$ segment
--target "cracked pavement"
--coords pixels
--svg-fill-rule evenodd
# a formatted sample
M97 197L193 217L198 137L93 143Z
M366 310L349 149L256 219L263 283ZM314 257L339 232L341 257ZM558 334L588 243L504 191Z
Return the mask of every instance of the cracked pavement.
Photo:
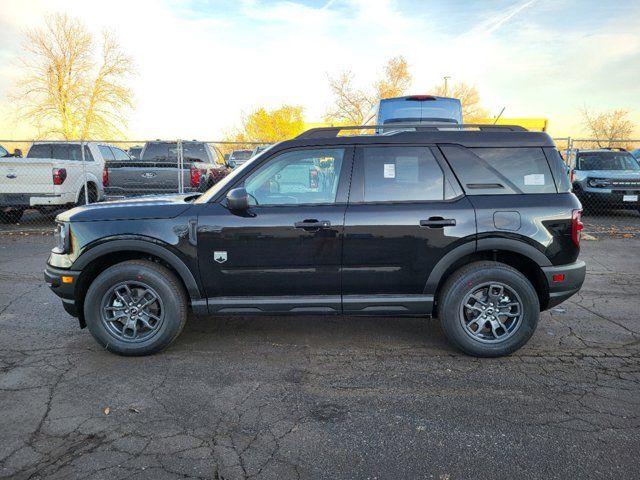
M24 479L171 479L175 478L252 479L432 478L439 479L480 478L640 478L640 342L640 240L607 238L583 243L583 257L588 263L588 278L580 294L542 316L537 332L525 347L506 359L476 359L460 354L448 345L437 321L424 319L332 317L191 318L181 336L161 355L125 359L101 350L86 330L81 330L41 279L52 237L35 234L0 236L0 477Z

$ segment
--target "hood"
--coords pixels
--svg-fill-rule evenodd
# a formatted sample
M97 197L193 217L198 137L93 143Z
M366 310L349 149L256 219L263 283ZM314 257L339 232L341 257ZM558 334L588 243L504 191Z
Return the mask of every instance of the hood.
M582 178L591 178L614 179L627 179L640 180L640 170L636 171L637 170L574 170L574 174L578 175Z
M188 193L190 194L154 195L137 197L133 198L99 203L76 207L61 213L56 217L56 221L68 221L72 222L93 221L126 220L159 219L167 219L176 217L192 206L191 200L197 198L200 194Z

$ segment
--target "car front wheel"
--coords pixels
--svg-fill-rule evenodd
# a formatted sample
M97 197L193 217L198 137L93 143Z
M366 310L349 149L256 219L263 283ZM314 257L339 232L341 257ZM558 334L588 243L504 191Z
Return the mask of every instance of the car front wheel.
M107 350L124 356L135 356L153 354L167 347L178 335L184 327L187 317L187 299L182 285L173 273L165 267L149 261L133 260L117 264L105 270L92 282L85 297L84 312L87 325L94 338Z
M510 354L520 348L530 339L536 328L540 310L538 296L531 283L518 271L508 265L497 262L474 262L458 270L448 279L443 288L438 306L438 314L447 337L454 345L467 354L482 357L496 357Z

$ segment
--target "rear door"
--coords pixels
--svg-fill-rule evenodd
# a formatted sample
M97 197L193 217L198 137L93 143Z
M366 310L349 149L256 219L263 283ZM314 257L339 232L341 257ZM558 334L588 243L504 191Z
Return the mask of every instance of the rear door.
M434 297L424 292L427 280L434 266L446 253L462 243L475 241L475 217L473 208L460 189L438 151L428 146L363 146L357 149L349 203L345 217L342 276L343 306L344 313L430 313Z

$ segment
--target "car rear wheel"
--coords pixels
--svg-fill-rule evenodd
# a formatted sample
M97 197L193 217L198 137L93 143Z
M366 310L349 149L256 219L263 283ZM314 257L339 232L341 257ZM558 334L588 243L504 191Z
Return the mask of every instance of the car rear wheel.
M528 280L520 272L509 266L498 262L475 262L458 270L448 279L443 288L438 306L438 314L447 337L457 348L470 355L482 357L496 357L510 354L524 345L535 331L539 316L539 301L536 291Z
M153 354L167 347L181 332L187 320L187 299L182 285L173 273L165 267L149 261L134 260L117 264L104 271L92 282L85 297L84 312L87 325L94 338L107 350L124 356L135 356Z

